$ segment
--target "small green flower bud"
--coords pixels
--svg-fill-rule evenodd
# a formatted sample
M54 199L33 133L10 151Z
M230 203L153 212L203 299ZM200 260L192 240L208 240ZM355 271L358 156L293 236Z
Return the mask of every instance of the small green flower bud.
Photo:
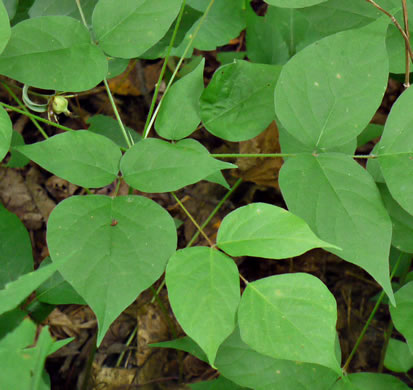
M52 106L54 113L59 114L64 113L65 115L69 115L70 113L70 111L68 109L68 101L65 97L61 96L55 96L53 99Z

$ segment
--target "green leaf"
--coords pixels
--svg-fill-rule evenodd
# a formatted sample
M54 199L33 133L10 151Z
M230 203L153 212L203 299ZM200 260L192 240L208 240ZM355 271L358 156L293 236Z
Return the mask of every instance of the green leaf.
M0 161L5 157L9 149L11 143L12 137L12 123L9 116L7 112L4 108L0 106Z
M287 160L280 171L279 180L281 191L290 211L304 219L315 233L322 239L340 247L342 251L326 248L331 252L350 262L363 268L382 286L393 303L394 299L390 283L388 258L391 240L391 221L384 207L378 190L371 176L357 163L351 157L335 153L317 155L303 154Z
M236 266L232 259L215 249L204 247L194 247L177 251L168 262L165 279L168 290L169 301L179 323L187 334L201 347L208 357L209 363L213 365L219 345L231 334L235 327L235 318L240 298L239 274ZM188 301L188 292L192 298Z
M111 0L100 0L96 6L92 18L93 28L98 42L105 52L111 56L123 58L132 58L137 57L142 54L161 39L166 33L178 14L183 0L123 0L121 8L118 3Z
M174 191L188 185L193 184L222 169L235 168L233 164L222 162L212 158L207 151L195 150L192 143L188 144L186 139L174 144L159 139L147 138L136 144L126 152L121 161L120 165L125 181L132 187L144 192L151 192L153 193Z
M253 62L269 64L284 64L297 52L316 40L320 38L320 34L314 32L305 16L299 10L293 9L288 9L269 6L264 17L257 16L250 6L247 9L247 17L246 42L248 58Z
M155 127L156 131L161 137L172 140L178 140L186 137L195 131L201 120L200 115L199 100L204 89L203 75L205 59L203 59L199 65L190 73L172 85L165 97L162 105L155 122Z
M18 0L2 0L3 3L8 13L9 18L11 21L14 17L16 13L18 5Z
M384 129L383 125L373 124L371 123L367 125L367 126L360 134L357 138L357 147L363 146L369 142L375 139L380 137L382 134Z
M98 114L91 117L87 120L87 123L90 124L88 131L105 136L111 140L116 144L126 149L128 146L122 132L118 122L114 118L107 116ZM126 127L127 132L131 135L133 140L135 143L140 141L142 137L134 130L128 127Z
M407 373L413 366L413 356L407 344L399 340L392 338L390 338L386 352L384 362L384 366L388 369L395 372L400 372Z
M73 304L86 305L85 301L73 288L69 283L65 281L61 274L57 270L53 275L38 287L36 291L36 297L39 302L55 305L66 304ZM50 257L48 257L41 262L40 268L41 268L51 263Z
M17 327L5 335L0 341L0 348L10 347L19 348L24 348L30 346L34 342L36 334L36 326L33 321L26 317L20 323Z
M102 187L107 185L116 179L119 169L119 161L121 157L121 153L118 147L111 141L105 137L91 132L81 130L68 132L56 135L44 141L29 145L14 147L20 152L38 164L43 168L62 178L82 187Z
M256 64L245 61L237 60L235 62L218 68L208 86L202 94L200 102L202 122L208 131L214 135L229 141L241 141L250 139L260 134L275 118L273 103L273 92L281 67L272 65Z
M254 203L237 209L226 216L220 226L217 237L217 246L232 256L251 256L278 259L282 259L297 256L311 249L318 247L337 247L321 240L313 233L307 224L302 219L279 207L263 203Z
M343 380L337 381L335 385L332 388L332 390L400 390L407 390L410 388L408 386L397 378L388 374L369 373L365 372L366 373L360 373L350 374L346 376L347 380Z
M126 70L128 66L130 61L129 59L115 58L109 57L108 60L108 70L107 79L110 79L115 77L121 74Z
M33 270L33 259L31 241L28 232L23 224L17 216L6 209L0 204L0 237L2 238L0 242L0 289L3 289L6 284L16 279L20 276Z
M265 2L271 5L280 7L289 8L299 8L308 7L321 3L328 1L326 0L265 0Z
M272 276L249 283L243 293L239 307L238 316L241 338L245 343L258 352L274 358L318 364L330 368L341 375L341 370L335 355L335 347L337 312L336 301L325 285L317 278L307 273L295 273Z
M411 126L413 122L413 113L411 109L413 102L413 91L409 88L400 96L392 107L391 111L387 119L381 140L377 149L381 171L392 196L408 213L413 214L413 184L411 180L413 173L413 135L411 130Z
M378 184L379 189L385 206L391 218L393 230L392 233L392 245L401 251L408 253L413 253L413 216L406 212L392 197L386 185L384 184Z
M335 372L325 367L318 365L288 360L277 359L261 354L254 350L242 341L239 332L239 328L237 328L224 342L220 347L218 351L215 363L220 373L227 378L241 386L245 386L257 390L284 390L289 389L312 390L330 390L331 386L336 380L338 376Z
M8 13L5 6L1 0L0 3L0 53L3 51L9 40L11 35L11 31Z
M52 260L58 264L58 270L90 306L97 316L99 325L98 342L99 345L110 325L122 311L144 290L154 283L164 271L168 259L175 252L177 239L175 225L173 219L164 209L149 199L138 196L122 196L113 199L105 196L94 195L90 196L73 196L58 204L49 217L47 236L48 245Z
M316 150L323 151L329 148L342 145L352 140L365 128L381 103L387 85L388 73L388 61L384 41L388 20L382 19L362 29L342 32L316 42L295 55L282 69L275 91L275 108L277 116L286 130L293 136L307 146ZM299 79L296 74L302 74Z
M217 46L222 46L229 43L230 40L238 37L240 33L245 27L245 19L243 7L243 2L239 0L215 0L196 37L193 46L200 50L215 50ZM198 11L205 12L209 2L202 0L188 0L187 5ZM184 40L181 45L185 47L198 27L200 20L198 20L187 32Z
M149 344L150 347L167 348L171 348L187 352L191 354L201 360L207 363L208 359L206 355L202 349L190 338L190 337L186 336L181 338L169 341L166 341L157 343Z
M66 16L46 16L26 20L13 27L10 40L0 58L0 73L34 87L56 90L77 92L93 88L106 77L108 69L107 60L101 49L91 43L89 32L81 22Z
M403 335L406 340L411 352L413 353L413 329L411 325L413 320L413 313L412 309L413 305L413 282L409 282L398 290L395 294L395 298L397 306L395 307L390 305L390 312L393 323L397 330Z
M221 65L224 65L229 64L235 61L236 60L241 60L245 59L246 55L245 51L236 52L238 51L231 51L229 52L219 52L216 54L216 58L219 63L220 61Z
M22 168L27 165L30 161L30 159L29 159L13 148L16 146L25 145L24 140L21 134L14 130L13 130L12 134L11 145L11 151L10 149L11 156L6 165L7 167L14 168Z
M81 22L81 16L75 1L69 0L60 0L57 2L54 0L35 0L29 11L29 15L31 18L43 16L56 15L63 15L78 19ZM91 23L91 19L93 11L98 0L80 0L80 3L83 13L89 26Z
M15 308L41 284L51 276L56 270L56 264L52 264L35 271L21 275L18 279L7 284L3 290L0 290L0 314L5 313Z

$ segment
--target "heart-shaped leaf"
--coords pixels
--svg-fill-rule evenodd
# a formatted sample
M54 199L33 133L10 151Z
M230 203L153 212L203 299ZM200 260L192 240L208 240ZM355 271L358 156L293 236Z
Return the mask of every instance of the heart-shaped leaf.
M311 249L318 247L332 247L338 248L330 244L319 239L302 219L279 207L263 203L254 203L246 206L241 207L227 215L222 222L218 231L217 242L217 246L232 256L251 256L278 259L282 259L297 256Z
M162 208L150 199L138 196L121 196L114 199L106 196L94 195L90 196L73 196L63 201L54 209L49 218L47 234L47 241L52 260L58 264L58 270L90 306L97 316L99 325L98 342L99 345L110 325L122 311L137 298L140 293L154 283L164 271L168 259L175 252L177 239L175 225L172 217Z
M385 36L388 23L388 19L381 19L361 29L342 32L315 42L298 53L283 67L275 91L275 111L285 129L295 138L314 150L324 151L328 148L342 145L352 140L365 128L381 103L387 85L388 73L388 59L385 47ZM296 78L299 73L302 77Z
M374 277L386 292L392 302L394 301L389 274L389 263L388 259L391 241L392 227L391 220L382 202L380 194L371 176L357 163L349 156L336 153L326 153L318 155L303 154L287 160L280 171L279 180L281 190L290 211L304 219L320 238L340 247L341 251L329 248L325 248L346 260L361 267Z
M309 274L301 273L274 275L248 284L242 296L238 314L239 327L242 340L258 352L273 358L319 364L332 369L340 375L341 370L335 354L335 347L337 312L337 306L334 297L319 279Z
M85 187L102 187L108 185L117 177L121 155L120 148L107 138L103 136L87 131L71 131L54 136L44 141L29 145L18 146L14 148L47 170L77 185Z
M0 74L8 76L28 85L40 88L64 91L81 91L90 89L94 87L105 78L108 70L106 57L100 48L91 43L90 34L80 21L67 16L46 16L24 20L13 27L11 37L4 51L0 56Z
M232 259L215 249L204 247L194 247L177 251L168 263L166 274L166 281L169 299L176 318L184 330L205 352L211 365L213 365L219 345L231 334L235 327L235 318L240 298L239 274L236 266ZM191 299L187 300L190 293Z
M223 169L233 168L237 166L232 164L219 161L211 157L207 150L203 148L194 148L193 144L194 140L183 140L174 144L158 139L148 138L136 144L126 152L121 161L120 165L125 181L134 188L144 192L154 192L152 193L174 191L188 185L193 184Z
M107 54L115 57L126 58L132 58L137 57L159 41L166 33L176 17L181 7L182 0L122 0L122 6L112 0L100 0L96 6L92 16L93 28L99 44Z

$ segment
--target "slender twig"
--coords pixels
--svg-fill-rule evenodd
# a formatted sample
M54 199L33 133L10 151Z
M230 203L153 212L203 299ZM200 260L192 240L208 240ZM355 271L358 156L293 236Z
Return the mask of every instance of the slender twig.
M162 68L160 73L152 99L146 121L144 129L144 138L146 138L149 131L147 131L153 113L160 88L166 69L172 48L174 44L176 37L182 18L186 3L186 0L183 0L181 7L180 12L177 19L173 33L168 47L166 56L165 56Z
M8 85L3 82L2 83L3 88L10 94L10 95L16 102L26 113L30 113L26 106L24 104L9 87ZM43 136L47 140L48 136L41 126L39 124L35 118L31 117L29 117L35 126Z
M410 85L410 60L408 48L406 41L405 42L405 83L404 85L407 89ZM402 0L403 14L404 26L404 30L408 41L410 42L410 36L408 20L408 12L407 7L406 0Z
M179 199L174 192L171 192L172 195L176 201L190 219L194 225L195 225L198 230L206 240L211 247L215 246L214 245L209 238L205 233L203 230L195 220Z
M346 372L357 350L363 339L365 334L377 311L380 306L385 295L385 291L382 291L372 311L371 311L370 315L361 332L354 346L343 367L343 372ZM392 272L390 276L390 281L393 278L400 264L403 257L404 257L404 253L401 253L398 258L396 263L393 268Z
M376 3L374 0L365 0L368 2L378 9L380 11L389 17L396 27L399 30L403 37L405 41L406 47L410 58L413 62L413 54L410 43L409 39L405 32L395 17Z
M66 127L54 122L48 120L41 117L17 108L15 107L2 102L0 102L0 105L8 109L29 117L29 118L33 118L40 122L42 122L50 125L65 131L73 131L73 129Z
M181 64L182 64L196 37L202 25L210 10L213 5L215 0L211 0L203 15L200 19L198 24L193 33L175 69L160 101L159 102L157 107L153 114L147 127L143 134L143 138L147 138L147 137L154 122L161 106L165 97L175 78L180 68Z

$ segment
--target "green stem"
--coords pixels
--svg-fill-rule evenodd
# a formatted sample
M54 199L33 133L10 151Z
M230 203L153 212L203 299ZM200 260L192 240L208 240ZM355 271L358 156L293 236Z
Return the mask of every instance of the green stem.
M226 194L221 200L202 225L201 224L201 229L204 229L210 222L225 202L233 193L239 186L242 182L243 181L240 177L234 185ZM186 246L187 248L192 246L195 241L198 237L200 233L199 229L197 231L192 238L188 243Z
M23 103L17 96L9 87L8 85L3 82L2 83L3 87L16 102L25 112L30 114L29 110L27 108ZM30 117L30 119L45 139L49 138L45 131L44 131L35 118Z
M199 23L193 33L189 42L184 51L184 52L179 61L174 72L173 73L169 82L167 85L163 95L154 113L153 114L149 123L143 134L143 138L147 138L148 135L157 115L165 97L175 78L180 67L192 45L205 19L214 3L215 0L211 0L202 17L200 18Z
M146 138L149 131L147 131L153 113L163 77L165 73L172 48L175 41L176 37L182 18L184 10L186 4L186 0L183 0L181 7L171 39L168 47L166 56L165 56L162 68L156 86L147 117L143 133L147 135L143 138Z
M73 129L66 127L48 120L41 117L17 108L15 107L2 102L0 102L0 105L8 109L29 117L29 118L33 118L40 122L42 122L60 129L66 131L73 131Z
M374 316L378 309L385 295L385 291L382 291L370 315L359 336L352 350L343 367L343 372L346 372L359 346L362 341L367 330L374 317ZM390 280L393 278L397 270L404 255L402 252L399 256L390 276Z
M212 248L214 245L206 234L193 217L185 207L179 199L174 192L171 192L172 195L176 201L186 214L192 222L195 225L197 229L207 241Z
M86 21L82 7L80 3L80 0L76 0L77 7L79 11L81 18L82 21L85 27L89 30L89 27Z
M133 141L129 137L127 133L123 123L120 117L120 115L117 108L108 84L106 78L103 80L110 102L122 132L124 138L129 148L132 147Z

